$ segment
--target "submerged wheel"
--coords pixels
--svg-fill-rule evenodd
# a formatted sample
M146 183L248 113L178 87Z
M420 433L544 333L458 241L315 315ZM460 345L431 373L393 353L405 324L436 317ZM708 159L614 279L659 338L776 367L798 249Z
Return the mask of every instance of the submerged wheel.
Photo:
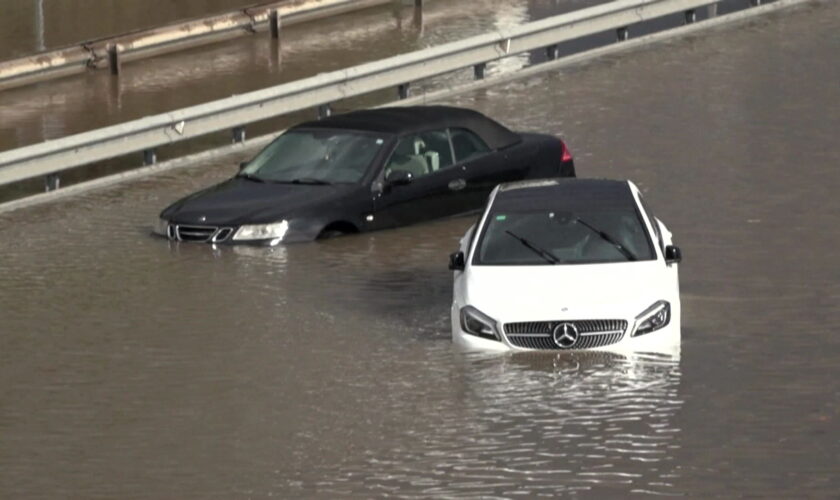
M323 239L332 238L348 234L358 233L359 231L353 223L345 222L335 222L326 226L319 234L317 239Z
M318 239L325 239L337 237L346 234L340 230L336 229L325 229L319 234Z

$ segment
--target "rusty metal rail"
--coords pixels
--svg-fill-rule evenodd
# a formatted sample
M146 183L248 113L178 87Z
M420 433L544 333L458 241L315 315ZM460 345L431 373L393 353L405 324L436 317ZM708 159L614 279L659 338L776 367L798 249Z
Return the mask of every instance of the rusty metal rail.
M75 74L94 69L110 69L112 73L118 74L123 63L266 31L279 40L282 26L287 26L390 3L394 0L285 0L251 6L235 11L213 16L81 43L73 46L40 53L21 58L0 62L0 90Z
M472 68L476 79L482 79L488 62L534 50L546 50L550 60L557 58L557 43L612 30L620 42L629 38L633 24L668 15L682 13L687 24L695 23L694 9L706 6L715 6L721 0L618 0L610 3L427 49L320 75L179 110L0 153L0 186L39 176L46 176L47 191L58 187L58 173L70 168L142 151L145 164L155 163L155 148L225 130L231 130L235 141L243 141L246 124L314 107L328 114L330 103L392 87L401 99L408 97L411 82L466 68ZM815 0L778 0L772 3L751 8L756 14Z

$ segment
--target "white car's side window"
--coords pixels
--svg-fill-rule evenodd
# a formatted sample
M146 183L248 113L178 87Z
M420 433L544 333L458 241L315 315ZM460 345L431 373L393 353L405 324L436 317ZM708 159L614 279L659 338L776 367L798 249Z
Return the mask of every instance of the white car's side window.
M650 222L656 237L660 249L664 255L665 244L663 240L662 232L660 227L661 223L653 214L641 194L639 192L639 199L641 203L641 207Z
M664 252L665 246L672 245L673 241L672 238L672 234L668 228L657 218L655 218L656 224L658 227L662 239L661 244Z
M460 245L460 250L466 255L470 248L474 237L476 228L476 224L473 224L467 231L461 239L459 243Z

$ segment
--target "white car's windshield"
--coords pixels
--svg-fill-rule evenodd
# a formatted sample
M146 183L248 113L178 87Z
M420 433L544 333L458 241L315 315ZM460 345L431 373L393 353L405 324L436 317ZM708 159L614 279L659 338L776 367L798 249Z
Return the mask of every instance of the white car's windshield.
M360 181L375 157L385 143L385 138L370 134L331 130L292 130L280 136L248 163L242 171L241 176L261 181L274 182L293 182L311 184L355 183Z
M524 211L495 211L490 213L478 246L474 263L480 265L551 265L618 262L654 259L649 237L636 211L613 209L595 209L573 212L544 209Z

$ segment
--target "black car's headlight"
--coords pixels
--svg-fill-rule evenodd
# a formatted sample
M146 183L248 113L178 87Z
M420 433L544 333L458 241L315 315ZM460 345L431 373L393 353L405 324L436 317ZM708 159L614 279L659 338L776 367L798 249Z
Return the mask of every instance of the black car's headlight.
M632 335L633 337L650 333L665 327L669 324L671 317L670 303L663 300L659 300L636 317L636 327Z
M475 308L471 306L466 306L460 310L460 322L462 328L466 333L480 337L498 341L500 340L495 320Z
M269 240L276 240L278 243L284 239L289 227L287 219L276 223L252 225L241 225L233 237L233 240L238 241Z

